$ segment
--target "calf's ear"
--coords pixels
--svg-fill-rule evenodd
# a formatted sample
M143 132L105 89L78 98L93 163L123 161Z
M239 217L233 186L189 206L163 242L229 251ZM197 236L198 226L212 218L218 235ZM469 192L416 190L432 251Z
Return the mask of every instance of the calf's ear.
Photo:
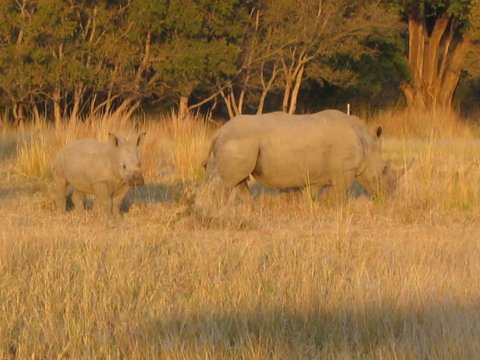
M375 132L375 133L378 139L379 138L380 138L383 132L383 130L382 126L378 126Z
M137 148L144 140L146 133L147 132L143 132L139 134L137 138L136 144Z
M115 147L118 147L119 143L119 139L118 138L115 134L111 133L108 133L108 139L109 143Z

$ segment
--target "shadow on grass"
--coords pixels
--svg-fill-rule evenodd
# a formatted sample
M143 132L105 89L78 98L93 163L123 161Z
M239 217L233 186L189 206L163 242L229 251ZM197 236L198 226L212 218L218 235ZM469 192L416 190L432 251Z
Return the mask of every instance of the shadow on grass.
M121 213L127 213L134 202L135 203L151 204L156 203L171 203L177 201L181 196L183 192L183 184L179 182L174 184L146 184L141 187L132 187L127 194L122 203L121 208ZM84 206L86 210L91 210L95 205L95 200L94 195L89 194L86 199ZM72 189L68 190L66 201L68 212L75 209L72 199Z
M0 184L0 199L6 199L15 198L21 195L32 195L38 192L48 192L47 186L43 183L32 182L30 183L23 183L16 185L6 187L6 185Z
M4 160L9 159L15 156L16 155L17 147L16 141L9 139L7 139L3 138L0 134L0 160Z
M122 205L122 212L127 212L133 203L151 204L154 203L172 203L178 201L182 195L184 188L182 182L178 182L173 184L146 184L141 187L132 187L125 198Z
M303 191L305 187L295 187L283 189L276 189L267 187L262 185L258 183L251 183L250 186L250 190L254 198L257 198L263 194L269 194L290 193ZM352 198L367 197L371 197L368 193L362 186L358 181L354 181L351 186L348 190L348 196ZM321 197L323 192L327 190L329 186L324 186L319 192L316 197L318 201Z
M335 358L342 354L354 357L376 358L382 354L402 357L423 359L432 358L474 358L479 355L480 307L471 307L452 304L440 304L423 306L407 306L401 309L385 306L371 306L357 311L350 309L338 309L331 312L318 311L303 313L280 309L269 310L260 309L245 313L240 310L230 313L208 311L183 315L173 319L165 318L151 319L137 335L142 334L136 339L142 345L159 344L158 355L165 351L171 351L180 353L186 349L195 352L209 353L219 357L235 355L249 356L254 351L276 358L319 358Z

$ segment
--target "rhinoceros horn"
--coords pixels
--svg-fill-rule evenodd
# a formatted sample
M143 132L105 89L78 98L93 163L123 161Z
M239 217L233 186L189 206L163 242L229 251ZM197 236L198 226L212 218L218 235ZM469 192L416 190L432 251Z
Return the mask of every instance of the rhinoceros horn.
M397 179L401 178L412 166L415 161L415 159L413 158L409 161L408 165L404 166L397 167L393 169L391 169L392 173L396 176L393 176Z

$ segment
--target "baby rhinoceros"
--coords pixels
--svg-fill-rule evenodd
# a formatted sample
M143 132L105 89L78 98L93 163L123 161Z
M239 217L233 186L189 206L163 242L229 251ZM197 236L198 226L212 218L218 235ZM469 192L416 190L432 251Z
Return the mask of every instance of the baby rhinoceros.
M94 139L83 139L72 142L64 146L58 153L54 163L55 201L57 209L61 212L66 212L66 191L69 184L73 189L72 200L76 209L84 208L85 199L87 194L94 194L97 202L108 214L120 215L120 208L123 200L131 186L141 186L145 183L141 170L141 165L138 154L138 147L143 140L145 133L141 133L134 141L127 141L109 132L108 143L102 143Z

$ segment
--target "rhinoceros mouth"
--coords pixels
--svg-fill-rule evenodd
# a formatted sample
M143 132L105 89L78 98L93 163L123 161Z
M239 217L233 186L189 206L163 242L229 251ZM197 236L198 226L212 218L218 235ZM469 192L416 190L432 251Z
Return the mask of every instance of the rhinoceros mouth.
M143 186L144 184L144 182L142 181L133 181L128 184L131 186Z
M128 182L130 186L143 186L144 184L144 179L142 174L136 174L131 177L133 178L130 178L129 182Z

